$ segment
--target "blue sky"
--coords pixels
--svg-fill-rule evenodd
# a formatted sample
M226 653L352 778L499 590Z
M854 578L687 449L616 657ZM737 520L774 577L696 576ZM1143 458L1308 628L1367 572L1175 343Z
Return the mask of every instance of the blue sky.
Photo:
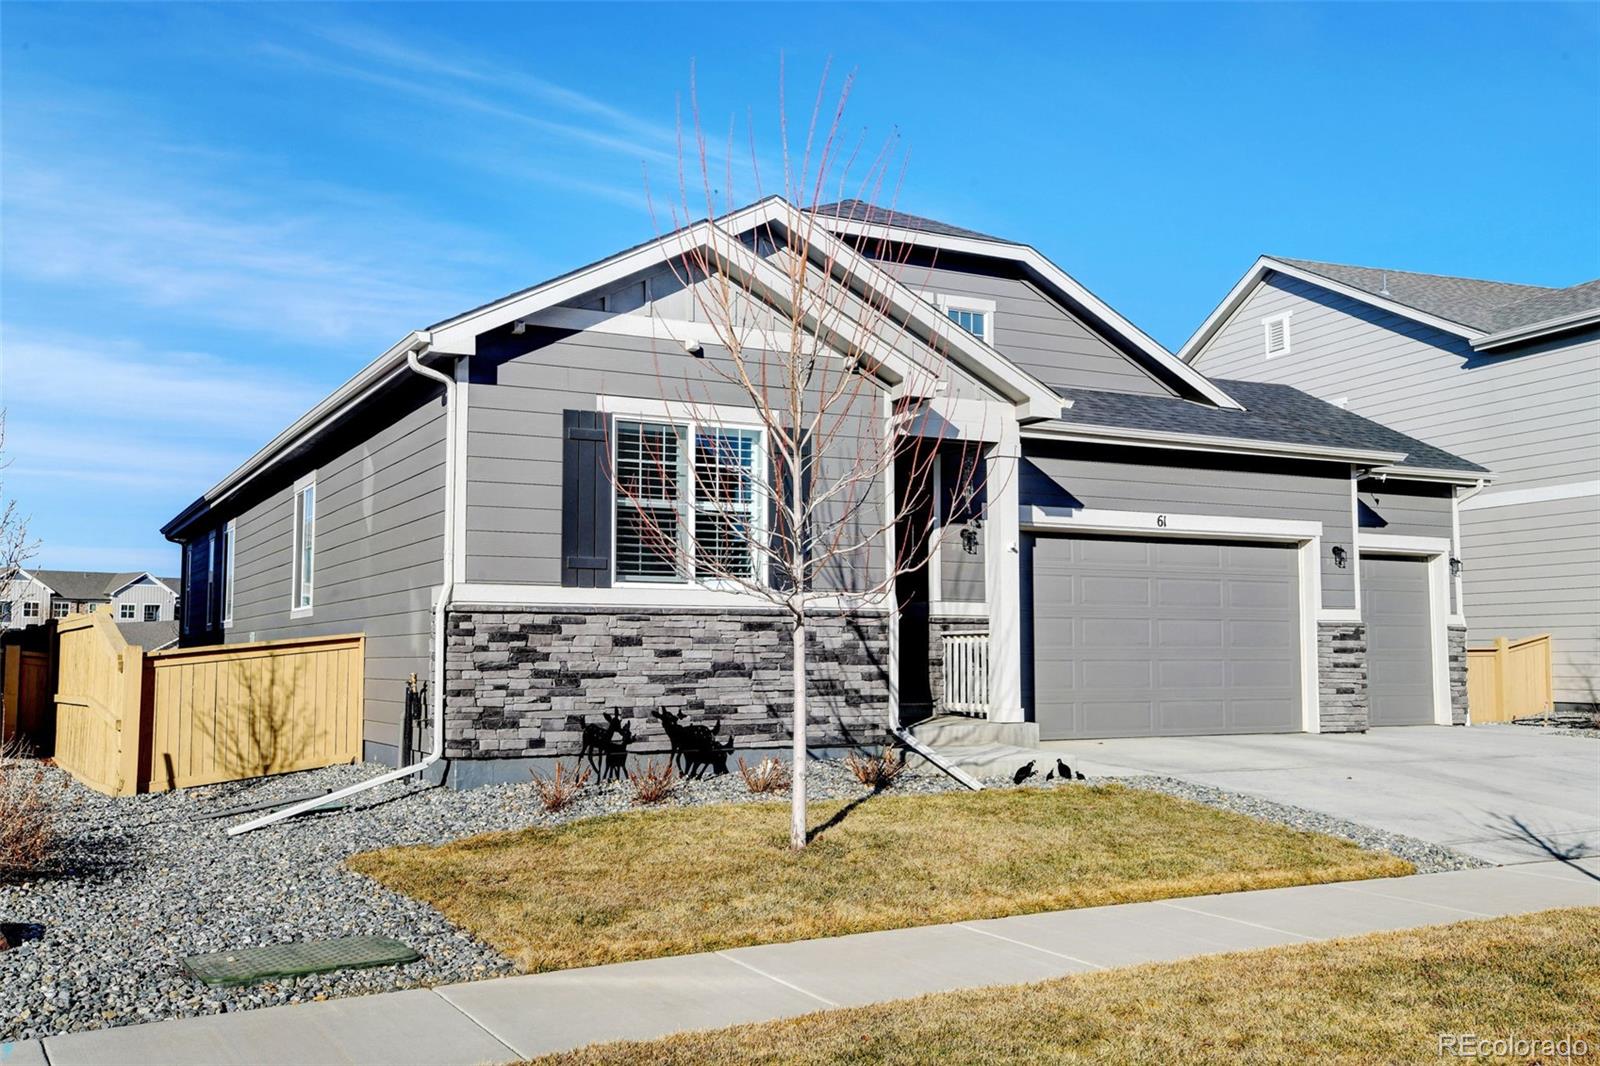
M0 397L8 411L6 490L32 515L43 567L177 570L177 554L157 528L307 407L409 330L653 236L658 224L645 208L645 173L659 196L675 188L675 109L696 62L703 111L715 129L750 114L761 158L775 155L778 67L786 63L792 115L802 118L825 63L857 75L847 123L874 144L894 135L907 160L897 207L1034 244L1164 344L1177 347L1260 252L1556 286L1600 276L1600 5L782 6L255 6L7 4L1 8Z

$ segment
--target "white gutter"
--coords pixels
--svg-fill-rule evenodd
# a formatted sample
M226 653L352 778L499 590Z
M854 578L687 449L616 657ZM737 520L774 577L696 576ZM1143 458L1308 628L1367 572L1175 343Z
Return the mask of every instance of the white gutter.
M889 727L891 733L907 746L945 773L970 790L976 791L983 790L984 786L980 781L951 763L933 749L899 725L891 723Z
M446 622L455 584L453 538L456 492L455 448L457 408L455 378L421 363L419 356L431 348L431 334L420 333L407 353L407 366L414 372L439 382L444 386L446 406L444 520L442 581L434 607L433 635L436 673L431 691L432 719L430 751L422 760L333 792L291 806L229 828L226 835L236 836L370 790L384 784L425 771L442 757L444 745L444 684L446 653Z

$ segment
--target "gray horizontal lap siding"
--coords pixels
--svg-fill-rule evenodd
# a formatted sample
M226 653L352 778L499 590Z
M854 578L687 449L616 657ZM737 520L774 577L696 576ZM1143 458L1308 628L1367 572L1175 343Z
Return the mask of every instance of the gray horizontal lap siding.
M285 483L237 516L233 623L224 636L228 643L353 632L366 634L364 739L371 757L391 758L399 743L407 677L413 673L428 678L432 597L442 578L445 418L439 389L407 386L389 398L387 422L363 424L364 441L339 441L334 452L315 455L316 491L313 610L308 617L290 617L291 565L293 542L293 480L311 469L306 463L284 471Z
M1358 499L1367 509L1361 513L1363 533L1449 539L1452 534L1452 487L1443 484L1396 481L1385 482L1362 481L1359 486Z
M1490 468L1496 476L1483 495L1600 480L1600 333L1591 331L1493 356L1474 353L1465 340L1295 279L1270 274L1201 351L1194 364L1210 376L1288 383L1328 401L1346 400L1349 409ZM1472 646L1548 631L1557 636L1556 698L1563 702L1591 702L1600 677L1600 624L1593 606L1600 598L1593 559L1600 544L1600 501L1590 498L1460 511L1465 607ZM1291 353L1265 359L1260 318L1291 310ZM1563 567L1566 578L1550 581L1545 570Z
M481 340L469 387L466 523L467 580L471 582L561 585L562 411L595 409L600 395L670 401L691 397L698 403L748 409L751 401L740 387L718 379L705 363L727 355L709 344L703 359L693 357L671 342L589 331L577 333L532 329L519 337L504 330ZM861 571L848 579L859 585L883 568L881 549L858 554ZM872 529L882 518L881 493L873 488L871 504L856 514L857 529ZM870 431L871 423L866 417L846 421L839 444ZM875 418L878 393L870 390L857 400L860 411Z
M1334 464L1291 463L1140 449L1121 449L1028 441L1019 484L1022 506L1031 505L1322 522L1323 528L1321 571L1324 608L1354 608L1354 569L1337 567L1330 550L1334 544L1352 545L1349 468Z

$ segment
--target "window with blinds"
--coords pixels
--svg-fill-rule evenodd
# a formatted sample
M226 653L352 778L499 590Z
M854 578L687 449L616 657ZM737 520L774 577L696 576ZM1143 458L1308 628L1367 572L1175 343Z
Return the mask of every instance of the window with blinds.
M647 582L709 581L755 577L758 564L754 547L762 523L757 480L761 451L759 430L618 420L615 425L614 468L617 489L614 558L615 575L619 580Z

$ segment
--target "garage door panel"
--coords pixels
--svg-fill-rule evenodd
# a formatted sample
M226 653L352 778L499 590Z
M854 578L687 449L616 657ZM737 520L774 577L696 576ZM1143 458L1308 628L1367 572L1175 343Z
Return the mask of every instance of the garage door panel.
M1156 601L1159 606L1166 608L1217 608L1223 601L1223 585L1218 579L1197 579L1157 578L1158 595Z
M1147 649L1155 644L1154 624L1150 620L1143 618L1112 618L1085 619L1081 644L1085 648L1124 648Z
M1300 730L1298 565L1293 548L1268 545L1078 537L1039 537L1033 551L1034 712L1044 739Z

